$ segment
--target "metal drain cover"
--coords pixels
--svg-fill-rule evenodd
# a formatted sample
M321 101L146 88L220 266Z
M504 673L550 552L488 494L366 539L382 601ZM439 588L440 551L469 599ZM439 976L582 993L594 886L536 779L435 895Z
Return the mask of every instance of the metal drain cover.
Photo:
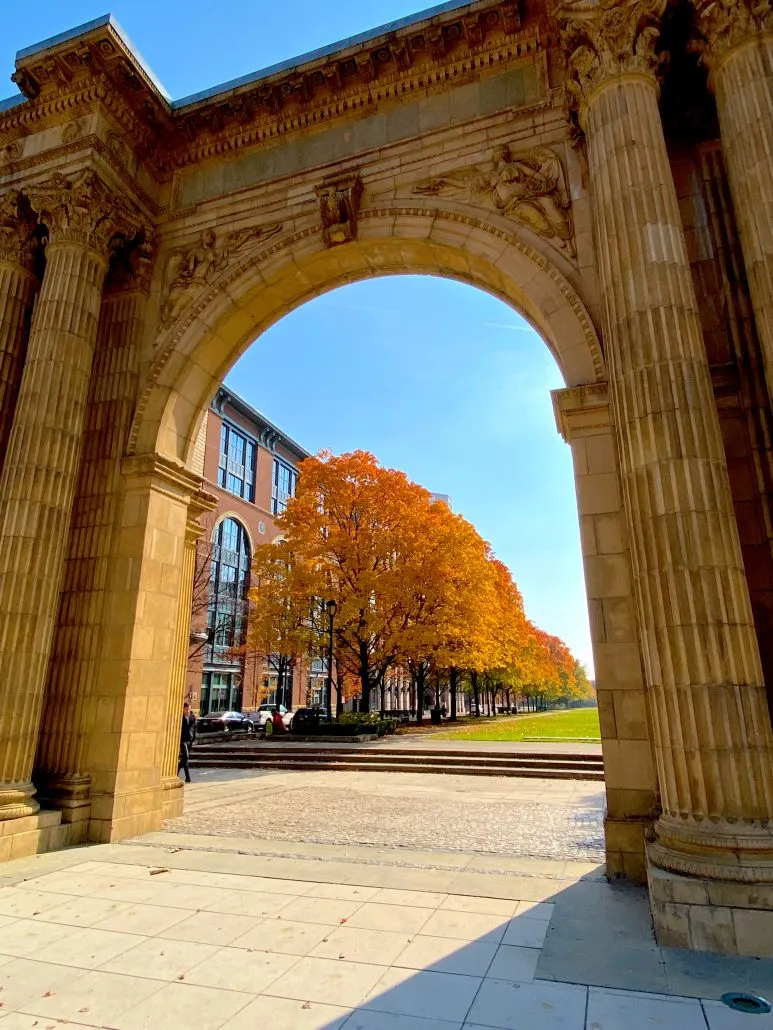
M721 1001L730 1008L736 1011L748 1014L763 1014L770 1013L772 1008L771 1003L764 998L756 995L744 992L727 992L721 996Z

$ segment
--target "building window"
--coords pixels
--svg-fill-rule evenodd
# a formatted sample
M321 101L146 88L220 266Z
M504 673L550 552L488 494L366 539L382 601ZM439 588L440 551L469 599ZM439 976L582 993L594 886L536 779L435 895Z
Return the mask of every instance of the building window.
M285 511L288 501L295 493L298 474L297 470L278 459L274 459L273 470L272 505L272 511L275 515Z
M239 711L241 707L241 696L240 675L236 673L205 672L203 677L200 701L200 715L229 711Z
M219 486L244 499L254 502L255 494L256 443L227 423L223 421L221 428L218 480Z
M226 518L217 527L212 555L208 615L208 629L212 637L205 654L205 664L240 665L241 659L233 650L243 644L246 627L246 602L249 585L250 552L246 531L240 523L231 518Z

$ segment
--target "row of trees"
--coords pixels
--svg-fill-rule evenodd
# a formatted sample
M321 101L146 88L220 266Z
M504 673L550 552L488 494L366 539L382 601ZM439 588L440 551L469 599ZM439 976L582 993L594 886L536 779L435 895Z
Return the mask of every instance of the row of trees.
M370 453L359 451L335 457L328 452L305 460L294 498L278 521L283 535L280 542L255 548L246 651L261 656L282 682L299 658L310 653L324 654L325 602L336 601L334 629L339 698L344 680L360 694L362 707L369 711L372 691L383 687L389 668L402 667L410 672L418 699L442 681L449 685L452 719L463 678L472 694L474 710L481 712L480 698L522 696L553 700L589 697L593 694L582 667L561 640L544 632L526 619L522 597L507 567L493 557L489 546L468 522L399 471L383 468Z

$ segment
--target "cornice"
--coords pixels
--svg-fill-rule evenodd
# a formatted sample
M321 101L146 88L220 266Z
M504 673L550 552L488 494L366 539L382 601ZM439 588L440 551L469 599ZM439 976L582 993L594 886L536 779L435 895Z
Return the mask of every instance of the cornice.
M141 64L108 22L90 28L85 35L68 36L51 48L27 51L17 63L16 79L28 100L0 112L0 149L24 136L100 105L113 116L127 136L137 156L160 178L167 178L172 170L334 121L370 109L448 86L448 82L465 82L548 48L556 41L546 14L539 10L522 25L522 0L476 0L468 5L431 16L319 56L216 91L180 105L170 104Z

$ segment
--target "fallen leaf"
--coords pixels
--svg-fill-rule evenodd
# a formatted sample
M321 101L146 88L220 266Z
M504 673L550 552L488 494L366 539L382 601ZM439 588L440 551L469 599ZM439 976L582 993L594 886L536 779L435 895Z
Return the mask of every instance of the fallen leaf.
M185 974L181 974L176 978L180 981L184 980L185 978Z
M348 920L348 918L343 918L339 920L340 924L343 924L347 922Z
M34 916L37 916L41 914L40 911L36 911L32 914L34 918Z
M339 960L341 960L345 958L345 956L343 953L339 953L339 957L338 955Z
M311 1004L307 1001L300 1007L303 1009L311 1009Z
M86 1013L89 1011L89 1007L84 1007L80 1009L79 1008L79 1013Z
M151 868L149 871L149 875L153 876L169 872L169 869L165 867L159 867L155 868Z
M42 996L45 997L49 997L53 996L55 992L51 990L49 990Z

